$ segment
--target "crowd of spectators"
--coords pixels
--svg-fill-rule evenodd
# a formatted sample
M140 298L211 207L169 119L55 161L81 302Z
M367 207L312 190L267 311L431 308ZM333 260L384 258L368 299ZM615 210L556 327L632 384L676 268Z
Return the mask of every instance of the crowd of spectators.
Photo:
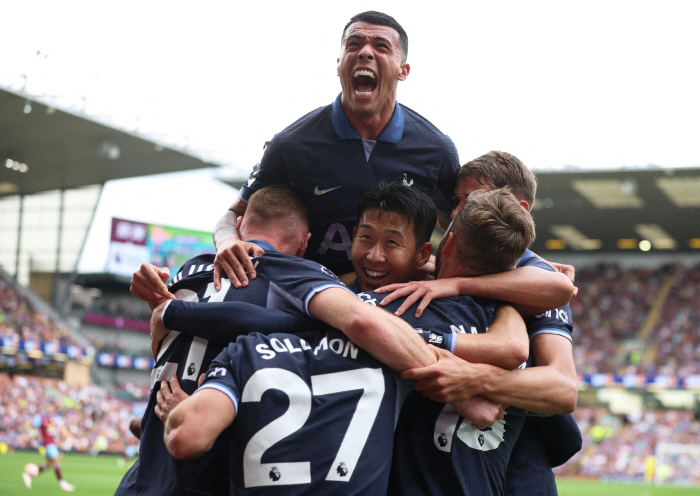
M33 304L18 291L13 281L10 280L0 271L0 345L7 337L16 346L20 340L26 341L30 340L36 343L53 342L58 346L78 345L68 328L60 326L46 314L36 309Z
M700 442L700 419L691 411L667 410L653 410L635 411L626 415L614 415L606 408L583 407L576 410L574 414L583 436L583 447L580 453L555 471L558 476L580 476L608 480L651 482L655 474L660 475L663 482L687 485L700 485L700 449L695 453L674 455L664 460L655 460L656 448L659 443L673 443L698 446Z
M105 452L120 453L131 452L138 447L138 440L129 432L129 420L142 415L144 406L138 403L128 402L107 393L102 389L92 385L68 386L65 382L55 379L15 375L0 374L0 444L5 443L9 449L35 449L40 445L41 437L39 431L31 424L35 414L46 414L47 404L54 404L56 413L51 418L54 428L52 433L60 450L67 452Z
M578 270L576 274L576 284L579 289L577 296L570 303L575 327L573 335L574 343L574 359L579 373L618 373L617 353L620 340L633 337L638 331L645 320L658 290L664 279L665 269L651 270L644 269L624 270L614 264L602 264L595 268Z
M653 365L657 374L686 376L694 374L700 374L700 266L692 270L688 270L677 273L670 293L663 307L660 322L654 327L651 340L657 343L656 355Z

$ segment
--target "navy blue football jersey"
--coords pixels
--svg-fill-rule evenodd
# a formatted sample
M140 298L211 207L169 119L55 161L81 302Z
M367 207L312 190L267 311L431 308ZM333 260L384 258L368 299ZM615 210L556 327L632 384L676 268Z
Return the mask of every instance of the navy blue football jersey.
M212 334L210 328L203 333L212 339L178 332L177 322L167 318L170 305L176 307L184 300L188 302L206 302L213 306L214 302L243 301L262 307L291 308L308 314L308 301L318 292L331 287L345 288L330 271L315 263L277 252L269 244L255 241L265 250L265 255L254 259L258 276L245 288L236 289L223 274L221 281L222 289L216 293L213 281L213 255L201 255L187 262L169 284L169 289L180 300L172 300L164 312L163 317L167 328L173 329L162 342L157 361L151 375L151 392L148 405L142 419L142 432L139 458L126 474L117 490L115 495L214 494L227 494L229 489L228 468L228 452L229 440L225 434L218 439L212 449L201 458L190 460L177 460L171 456L163 442L163 425L154 412L161 380L170 380L176 373L181 387L188 395L196 391L198 376L207 370L211 362L234 337L227 330Z
M455 185L459 163L457 151L451 140L420 115L408 108L397 103L391 120L374 144L362 140L350 123L341 107L340 94L333 104L312 111L276 135L266 144L263 157L240 192L240 199L247 202L254 191L274 183L289 183L305 199L310 211L310 230L312 234L304 257L319 262L338 274L353 272L351 257L352 230L356 223L358 202L364 193L382 181L401 181L426 193L432 198L438 210L448 215L452 208L450 199Z
M387 487L396 414L404 395L397 375L358 347L339 331L328 327L326 331L301 334L242 335L213 361L202 388L213 388L227 395L236 409L236 417L232 425L231 478L235 495L341 495L384 494Z
M526 423L513 451L506 473L507 484L505 494L511 496L529 496L556 495L557 491L553 473L551 468L564 463L579 451L582 445L582 436L573 416L569 414L546 416L534 416L530 414L526 419ZM573 327L571 311L568 304L562 307L530 318L526 320L527 327L530 338L543 333L559 335L572 342L571 334ZM550 271L554 270L528 249L517 266L534 266ZM537 366L532 355L528 361L528 366Z
M388 494L398 495L455 494L493 495L502 494L508 460L525 421L525 411L512 407L508 408L504 418L487 429L478 429L459 415L451 405L433 401L414 391L409 394L402 407L396 429L394 450ZM447 332L455 343L458 334L487 332L500 302L491 299L458 296L432 300L420 318L414 318L417 302L401 317L416 328L428 333L436 331ZM370 292L357 295L363 300L376 305L387 295ZM392 313L402 304L402 297L383 307Z

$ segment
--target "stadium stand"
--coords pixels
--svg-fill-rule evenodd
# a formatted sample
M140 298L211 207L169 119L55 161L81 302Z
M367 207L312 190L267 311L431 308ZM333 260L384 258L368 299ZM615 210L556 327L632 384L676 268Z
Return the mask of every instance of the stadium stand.
M56 408L57 414L54 418L57 435L56 440L58 448L66 452L99 452L124 453L128 447L138 447L138 441L129 431L129 421L143 413L144 404L128 402L107 393L101 388L92 385L68 386L65 382L55 379L16 375L11 378L8 374L0 373L0 397L4 398L0 406L0 443L5 443L12 449L37 449L40 438L32 424L33 415L44 413L47 404L52 403Z
M700 419L690 411L668 410L636 410L625 415L614 415L606 408L583 407L576 410L574 414L583 435L583 447L581 453L559 468L555 469L557 476L579 476L606 480L651 482L655 469L662 473L664 482L685 485L700 485L700 456L683 455L672 462L655 468L655 456L656 448L659 443L676 443L686 445L697 445L700 438Z

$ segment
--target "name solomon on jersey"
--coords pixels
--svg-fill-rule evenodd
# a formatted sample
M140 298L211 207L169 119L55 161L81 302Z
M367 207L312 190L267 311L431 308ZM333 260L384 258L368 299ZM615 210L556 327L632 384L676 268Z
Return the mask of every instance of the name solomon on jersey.
M278 353L296 353L308 351L318 356L319 351L331 351L345 358L349 358L356 360L360 349L351 341L346 338L338 337L330 340L326 335L313 349L304 339L300 338L296 346L291 342L290 338L285 338L281 340L276 338L271 338L269 345L263 343L256 345L255 349L261 356L264 360L270 360L276 357Z

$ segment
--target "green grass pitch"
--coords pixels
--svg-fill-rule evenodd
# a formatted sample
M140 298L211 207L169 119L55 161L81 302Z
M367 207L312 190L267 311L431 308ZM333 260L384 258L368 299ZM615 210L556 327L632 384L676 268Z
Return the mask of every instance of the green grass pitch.
M77 454L68 454L61 457L61 466L63 475L66 481L75 486L75 495L96 496L106 496L113 495L115 490L131 463L122 464L118 456L97 456ZM21 476L24 466L28 463L42 464L44 460L38 451L30 452L17 452L0 455L0 495L7 496L42 496L68 494L60 489L55 473L52 469L34 478L31 490L25 487Z
M121 464L117 456L98 456L71 454L62 456L61 462L64 478L76 487L75 496L108 496L112 494L131 463ZM43 457L37 452L17 452L0 455L0 496L43 496L64 494L58 485L54 472L43 473L33 480L32 489L27 489L23 484L21 474L26 463L43 463ZM700 488L657 487L652 485L605 483L567 479L562 479L558 481L559 496L681 496L700 495Z

